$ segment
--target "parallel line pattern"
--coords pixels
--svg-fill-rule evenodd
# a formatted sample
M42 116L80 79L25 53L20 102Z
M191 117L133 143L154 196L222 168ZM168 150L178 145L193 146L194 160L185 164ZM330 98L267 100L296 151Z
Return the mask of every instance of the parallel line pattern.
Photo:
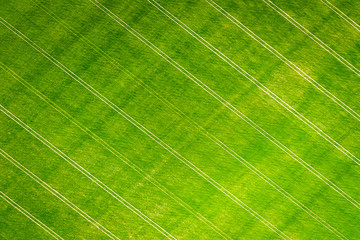
M38 219L29 212L22 207L8 196L4 193L5 192L0 191L0 197L2 198L9 204L37 225L54 238L56 239L65 240L54 231L53 230Z
M162 234L169 239L177 239L169 233L159 225L143 213L114 191L105 184L98 179L89 172L75 161L64 153L42 136L33 129L12 113L4 107L5 106L0 105L0 111L2 112L20 126L27 131L32 135L55 153L62 158L77 170L97 185L114 198L142 219L153 227Z
M58 112L70 121L85 133L89 135L93 139L100 144L111 153L140 175L143 177L176 202L183 207L190 213L192 214L207 225L225 239L230 239L232 238L225 233L200 213L193 209L193 208L178 197L164 186L134 163L97 135L92 131L77 120L67 112L60 107L47 97L18 75L6 66L0 62L0 67L2 67L19 82L29 89L32 92Z
M350 107L329 91L319 83L301 69L282 54L261 38L252 31L218 4L212 0L206 0L209 4L222 14L239 28L270 52L277 57L307 81L312 84L312 85L342 108L352 116L360 122L360 114L355 111Z
M200 42L220 58L227 63L238 72L254 84L279 104L304 123L319 135L344 154L360 166L360 160L353 154L336 141L308 119L287 103L269 89L254 77L248 73L229 58L224 54L208 42L183 23L176 19L176 23L180 26L192 36ZM176 17L170 16L174 19ZM130 30L135 31L134 28ZM150 1L153 3L155 1Z
M271 223L251 208L218 183L203 172L192 163L183 157L169 146L135 120L121 109L111 102L100 93L78 76L67 68L61 63L50 55L45 51L33 42L21 32L8 23L5 24L3 19L1 18L5 26L6 26L12 31L26 42L32 47L52 62L62 70L68 75L101 100L107 105L124 117L127 120L147 135L161 146L168 151L177 158L216 188L223 193L233 201L260 221L281 237L285 239L291 239ZM93 3L97 6L96 3L90 0Z
M334 57L358 76L360 77L360 70L348 61L334 50L326 44L320 39L303 26L294 19L288 14L270 0L263 0L263 1L288 21L305 34L309 37L320 46L328 52Z
M360 25L358 24L352 19L343 12L338 8L331 3L330 1L326 0L320 0L322 3L332 10L338 15L342 18L347 22L359 32L360 32Z
M118 237L102 225L95 220L85 212L52 187L32 172L15 159L2 149L0 147L0 155L1 155L11 163L23 172L33 180L39 184L53 195L64 203L69 207L94 226L105 234L110 238L113 239L120 240Z
M243 120L260 133L298 162L308 170L314 174L328 185L358 208L360 208L360 204L354 199L342 190L319 172L306 162L289 149L275 138L259 126L244 114L237 109L206 85L172 59L150 42L134 30L124 23L120 22L123 21L115 15L110 15L108 14L113 13L108 10L110 13L105 12L121 25L142 41L154 51L162 57L200 87L226 107L242 120ZM106 11L105 9L102 11Z

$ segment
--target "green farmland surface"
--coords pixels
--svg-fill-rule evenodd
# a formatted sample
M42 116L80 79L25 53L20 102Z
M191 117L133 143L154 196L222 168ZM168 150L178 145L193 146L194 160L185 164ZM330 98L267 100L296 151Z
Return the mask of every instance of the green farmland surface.
M288 239L360 239L360 1L354 0L158 0L50 0L2 0L0 8L0 239L9 239Z

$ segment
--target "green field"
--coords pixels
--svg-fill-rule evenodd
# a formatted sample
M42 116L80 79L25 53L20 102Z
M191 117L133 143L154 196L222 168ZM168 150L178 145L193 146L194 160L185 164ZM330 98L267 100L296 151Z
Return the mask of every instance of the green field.
M124 0L120 1L102 0L62 0L48 1L2 0L0 8L0 82L0 239L11 239L284 239L360 239L360 25L360 0L244 0Z

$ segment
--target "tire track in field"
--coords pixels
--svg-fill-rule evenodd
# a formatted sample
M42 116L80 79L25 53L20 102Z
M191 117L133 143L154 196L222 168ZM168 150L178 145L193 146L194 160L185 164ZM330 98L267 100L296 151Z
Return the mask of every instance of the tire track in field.
M0 111L4 113L8 117L28 132L59 156L62 158L77 170L89 179L122 204L138 216L157 230L169 239L177 239L169 233L159 225L135 207L114 191L105 184L98 179L89 172L75 161L64 153L42 136L33 129L12 113L0 104Z
M175 22L191 35L205 46L220 58L232 67L243 76L254 84L275 101L304 123L319 135L340 151L348 157L353 161L360 166L360 160L353 154L336 141L308 119L287 103L279 97L254 77L248 73L229 58L224 54L200 36L187 26L171 15L171 19L176 20ZM156 49L163 54L167 56L173 63L179 67L184 71L189 72L159 49ZM151 42L146 39L140 34L136 32L138 36L142 37L144 41L146 41L154 46ZM202 85L209 90L211 89L205 84L196 78L197 82L201 82ZM220 96L212 90L211 90L213 94ZM134 28L130 30L135 32ZM167 12L163 10L163 14ZM224 102L226 100L221 97ZM153 3L155 1L150 1Z
M338 15L351 25L354 28L359 32L360 32L360 28L359 24L358 24L352 19L343 12L338 8L331 3L330 1L326 0L320 0L322 3L332 10Z
M45 12L51 16L76 36L80 38L84 42L105 58L112 64L120 70L122 71L139 84L144 87L146 91L150 93L176 113L183 118L189 123L202 132L206 136L219 146L226 149L229 154L233 156L236 155L240 158L243 158L237 154L237 153L220 140L210 133L175 106L171 103L162 97L153 89L140 79L123 67L115 60L110 56L86 38L82 36L52 13L49 12L49 10L40 5L40 6ZM293 153L296 157L295 159L293 155L289 155L297 161L309 171L316 176L322 181L329 186L348 201L356 207L360 209L360 204L340 188L333 183L328 179L321 174L315 169L309 165L309 164ZM235 157L239 162L240 160ZM289 152L285 151L287 154Z
M101 138L85 126L78 121L68 113L39 91L34 87L26 81L19 76L9 68L0 62L0 66L11 75L19 82L29 89L32 92L58 112L74 124L85 133L93 139L100 144L111 153L136 172L147 180L164 193L196 217L201 221L207 225L225 239L233 239L225 233L210 221L201 214L195 210L189 205L182 200L160 183L150 175L143 170L118 151L108 143Z
M206 0L209 4L222 14L239 28L269 51L297 73L316 88L325 95L346 111L357 120L360 121L360 114L355 111L350 107L329 91L319 83L288 59L282 54L261 38L248 28L242 23L223 8L216 3L212 0Z
M235 196L225 188L218 183L203 172L192 163L181 155L143 126L121 109L111 102L100 93L96 90L90 85L79 77L74 73L67 68L61 63L33 42L21 32L8 23L2 18L0 18L3 24L32 47L49 60L57 66L68 75L72 78L111 108L118 113L161 146L190 168L229 198L248 212L277 234L284 239L291 239L271 223ZM168 234L163 234L169 238L172 238Z
M328 52L334 57L358 76L360 77L360 70L357 68L343 57L330 47L326 44L320 39L303 26L299 23L293 18L274 3L270 0L263 0L264 2L284 18L301 31L305 34L320 46Z
M0 155L1 155L11 163L27 175L33 180L39 184L57 198L63 202L73 210L78 213L78 214L104 233L105 234L112 239L115 239L120 240L118 237L95 220L77 206L48 184L16 160L6 152L2 149L0 147Z
M4 201L5 201L21 213L37 225L54 238L57 239L64 240L63 238L50 228L42 222L39 220L29 212L22 207L12 199L4 193L5 192L0 191L0 197L4 199Z
M349 201L358 208L360 208L360 204L350 196L334 184L315 169L306 162L299 157L293 152L271 135L263 129L241 112L234 107L228 102L211 89L204 84L189 72L183 68L179 65L175 65L176 62L173 60L154 45L145 39L141 40L146 44L153 50L161 56L180 71L202 88L226 107L243 120L276 145L288 154L302 165L307 169L318 177L323 181L330 186L337 192ZM134 30L135 32L132 34L138 33Z

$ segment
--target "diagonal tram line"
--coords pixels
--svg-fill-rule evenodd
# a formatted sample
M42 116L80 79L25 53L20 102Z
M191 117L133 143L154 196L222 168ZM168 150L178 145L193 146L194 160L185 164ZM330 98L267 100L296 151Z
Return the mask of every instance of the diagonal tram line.
M229 154L249 169L292 202L299 207L325 227L336 235L343 237L341 233L333 227L311 210L268 177L225 144L188 117L178 110L168 106L179 115L185 117L187 121L200 130L205 135ZM19 82L29 89L40 98L72 122L99 143L133 169L156 186L168 195L172 198L177 201L176 196L173 197L172 193L150 176L145 173L142 169L137 166L102 139L95 134L91 130L84 126L65 111L36 89L26 81L20 77L5 65L4 64L3 68ZM227 239L231 238L228 236L215 226L214 230ZM179 204L183 206L188 206L180 199ZM205 222L209 222L211 228L213 224L205 218ZM190 210L193 210L190 206ZM196 211L194 214L198 214Z
M26 36L7 22L1 17L2 24L22 39L37 51L57 66L68 75L93 94L136 127L178 159L217 189L234 202L260 221L283 239L291 239L289 237L275 226L254 210L213 179L206 174L200 169L173 149L150 131L113 103L105 97L90 85L49 54L32 41Z
M151 3L167 16L192 36L200 42L220 58L228 64L243 76L254 84L279 104L287 110L304 123L318 134L332 145L343 153L357 164L360 165L360 160L353 154L332 138L317 126L291 106L274 93L254 77L247 72L228 57L208 42L182 22L166 10L153 0L147 0ZM135 32L139 35L141 34ZM131 29L132 31L136 30Z
M101 4L95 0L88 0L91 2L103 11L115 21L140 40L162 57L172 65L184 74L203 89L220 102L225 106L238 115L243 115L242 113L218 94L201 81L188 71L166 54L145 38L121 19ZM305 118L294 109L290 106L288 107L281 102L278 102L283 106L306 124L321 136L343 153L347 156L357 164L360 165L360 160L354 155L334 140L315 125ZM267 93L272 96L270 92Z
M59 156L62 158L77 170L89 179L122 204L138 216L157 230L162 234L169 239L177 239L169 233L159 225L131 204L101 181L94 176L84 168L75 161L60 150L50 142L38 133L33 129L12 113L0 104L0 111L4 113L8 117L28 132Z
M212 0L206 0L209 4L222 14L239 28L270 52L277 57L312 85L342 108L346 111L352 116L360 122L360 114L355 111L345 103L338 98L310 76L301 69L282 54L274 48L264 40L257 35L246 26L228 12Z
M198 129L206 136L216 144L254 173L300 208L336 235L343 237L341 233L329 224L310 209L269 178L254 166L217 138L211 134L166 100L161 97L156 93L151 93L171 109L186 120L188 122ZM39 97L50 105L56 110L75 124L81 129L88 134L115 155L121 155L119 158L128 165L132 163L118 152L106 142L76 120L70 115L54 103L6 66L0 62L0 66L3 65L4 70L29 89ZM67 28L69 28L66 24L62 22L59 18L48 12L49 15L53 17ZM143 176L147 179L152 177L146 175L141 169L135 169ZM70 27L71 32L80 38L82 37ZM105 57L112 62L115 60L105 54ZM48 11L43 6L39 5L43 10ZM90 42L90 46L97 48ZM135 76L130 75L133 79ZM100 51L99 54L104 55ZM113 63L115 66L119 64ZM142 84L146 84L140 80ZM133 169L138 167L135 165ZM160 184L157 181L156 184ZM125 158L124 160L120 158Z
M328 52L339 61L353 72L360 77L360 70L343 57L330 47L326 44L320 39L303 26L293 18L274 3L270 0L262 0L279 14L283 17L293 25L300 30L320 46Z
M53 230L41 221L34 216L32 214L22 207L12 199L4 193L5 192L0 191L0 197L4 199L4 201L5 201L17 210L24 215L33 222L41 228L55 239L64 240L64 239Z
M352 19L343 12L338 8L331 3L330 1L326 0L320 0L322 3L332 10L338 15L342 18L347 22L359 32L360 32L360 25L358 24Z
M308 170L315 175L332 188L338 193L349 201L358 208L360 208L360 204L328 179L288 148L274 137L267 132L245 115L219 95L189 72L176 62L167 55L146 39L140 35L134 30L128 26L128 25L115 15L112 18L129 31L167 61L199 86L217 100L231 111L241 119L243 120L277 146ZM119 21L116 20L119 19Z
M33 180L39 184L57 198L63 202L82 217L90 223L100 230L110 238L113 239L120 240L118 237L102 225L99 223L73 203L60 193L28 169L2 149L0 147L0 155L1 155L11 163L23 172Z
M225 233L200 213L195 210L190 206L155 179L130 160L101 138L77 120L67 112L60 107L30 84L19 76L9 68L0 62L0 66L7 72L11 75L19 82L29 89L32 92L58 112L70 121L80 129L105 148L111 153L143 177L176 202L183 207L190 213L197 217L201 221L207 225L225 239L233 239Z
M238 154L224 143L190 118L175 106L161 96L153 89L122 66L119 63L106 53L100 49L94 44L71 27L69 26L42 4L38 3L39 7L41 8L49 15L62 25L73 34L76 36L102 56L106 58L110 63L126 74L131 78L144 87L144 89L159 100L179 116L203 133L203 134L242 164L291 201L331 231L337 232L337 230L327 223L316 214L268 177ZM115 155L120 153L103 140L80 123L58 106L23 79L6 66L2 67L17 80L67 118L85 132L87 133L111 152ZM167 189L155 180L154 185L160 184L159 189L166 193ZM116 156L123 161L124 161L121 157L125 159L125 164L133 164L124 156ZM214 226L214 230L219 232L220 235L224 235L224 238L228 238L221 230ZM147 179L152 177L146 175L139 173ZM185 204L180 200L180 206ZM341 190L343 192L339 187L332 183L330 183ZM172 198L171 191L168 195ZM141 168L135 171L142 171ZM359 204L354 206L359 208ZM208 225L213 225L210 221ZM138 168L136 165L132 168ZM160 188L165 188L165 191ZM205 221L208 222L208 221L205 217ZM341 191L339 195L342 195ZM312 173L316 175L313 171ZM324 182L328 185L330 184ZM355 205L356 201L354 201Z
M98 47L89 40L77 32L73 28L69 26L53 13L40 4L38 5L48 14L61 24L73 34L89 46L95 51L102 56L108 60L111 64L117 68L122 71L139 84L144 87L145 90L155 97L165 105L186 121L199 130L206 136L232 156L254 172L261 172L254 167L244 159L240 156L233 150L224 143L201 126L189 117L179 109L167 100L165 99L152 88L143 81L130 72L114 59L105 52ZM299 157L294 154L297 159L290 155L292 157L309 171L334 190L352 204L356 207L360 209L360 203L359 203L335 184L321 174L315 169L304 161ZM23 80L15 73L12 70L5 66L2 67L16 79L21 82L29 88L29 84ZM32 87L30 87L31 91L37 94L43 95ZM3 65L0 61L0 66Z

